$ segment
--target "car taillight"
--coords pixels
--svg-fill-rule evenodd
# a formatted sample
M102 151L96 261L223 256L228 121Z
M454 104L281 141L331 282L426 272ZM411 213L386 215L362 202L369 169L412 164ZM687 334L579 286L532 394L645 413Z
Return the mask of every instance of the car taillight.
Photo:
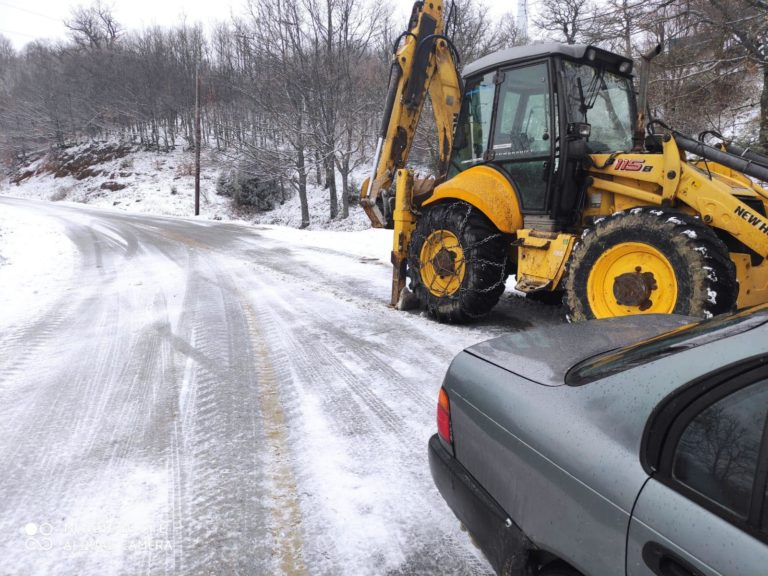
M452 444L451 420L450 415L450 405L448 396L444 388L441 387L438 398L437 415L437 426L439 436L447 443Z

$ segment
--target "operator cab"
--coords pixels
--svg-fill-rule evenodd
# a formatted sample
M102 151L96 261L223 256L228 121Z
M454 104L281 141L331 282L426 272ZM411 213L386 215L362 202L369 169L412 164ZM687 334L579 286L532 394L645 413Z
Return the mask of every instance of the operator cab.
M542 44L502 50L467 65L463 72L465 88L461 110L457 121L448 178L479 164L491 165L505 175L512 183L526 219L561 229L573 224L573 216L583 201L582 162L589 153L629 152L633 145L633 132L636 109L631 60L595 47L582 45Z

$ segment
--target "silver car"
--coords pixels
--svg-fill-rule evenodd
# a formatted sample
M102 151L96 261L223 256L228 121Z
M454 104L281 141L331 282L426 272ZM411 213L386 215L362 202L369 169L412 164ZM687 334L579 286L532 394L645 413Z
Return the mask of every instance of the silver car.
M429 442L430 469L439 491L499 574L558 576L717 576L768 576L768 425L768 306L751 311L691 324L689 319L677 316L634 316L513 333L471 347L456 356L445 377L438 404L438 432Z

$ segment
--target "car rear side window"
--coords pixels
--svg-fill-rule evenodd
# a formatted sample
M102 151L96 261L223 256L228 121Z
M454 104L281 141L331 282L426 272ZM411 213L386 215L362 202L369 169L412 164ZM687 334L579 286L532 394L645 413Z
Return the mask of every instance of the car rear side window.
M754 311L750 310L688 325L636 344L606 352L582 361L571 368L566 375L565 384L572 386L579 386L679 352L716 341L751 330L768 322L768 307Z
M764 533L768 534L768 484L765 489L763 504L763 508L761 528Z
M737 391L719 400L702 411L690 421L680 438L674 454L672 473L675 479L702 496L744 519L748 516L768 407L768 380L762 380Z

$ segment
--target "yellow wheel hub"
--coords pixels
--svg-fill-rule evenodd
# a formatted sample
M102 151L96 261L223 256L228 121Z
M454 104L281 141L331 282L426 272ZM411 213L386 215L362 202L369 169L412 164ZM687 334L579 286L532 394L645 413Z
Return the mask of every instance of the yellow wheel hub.
M420 277L425 287L434 295L438 297L451 296L458 291L464 278L465 270L464 252L456 235L448 230L435 230L427 237L422 246L420 253Z
M678 286L673 267L665 255L655 248L647 244L638 242L627 242L615 246L605 251L598 259L590 272L587 283L587 293L589 305L596 318L602 318L645 313L672 313L677 302Z

